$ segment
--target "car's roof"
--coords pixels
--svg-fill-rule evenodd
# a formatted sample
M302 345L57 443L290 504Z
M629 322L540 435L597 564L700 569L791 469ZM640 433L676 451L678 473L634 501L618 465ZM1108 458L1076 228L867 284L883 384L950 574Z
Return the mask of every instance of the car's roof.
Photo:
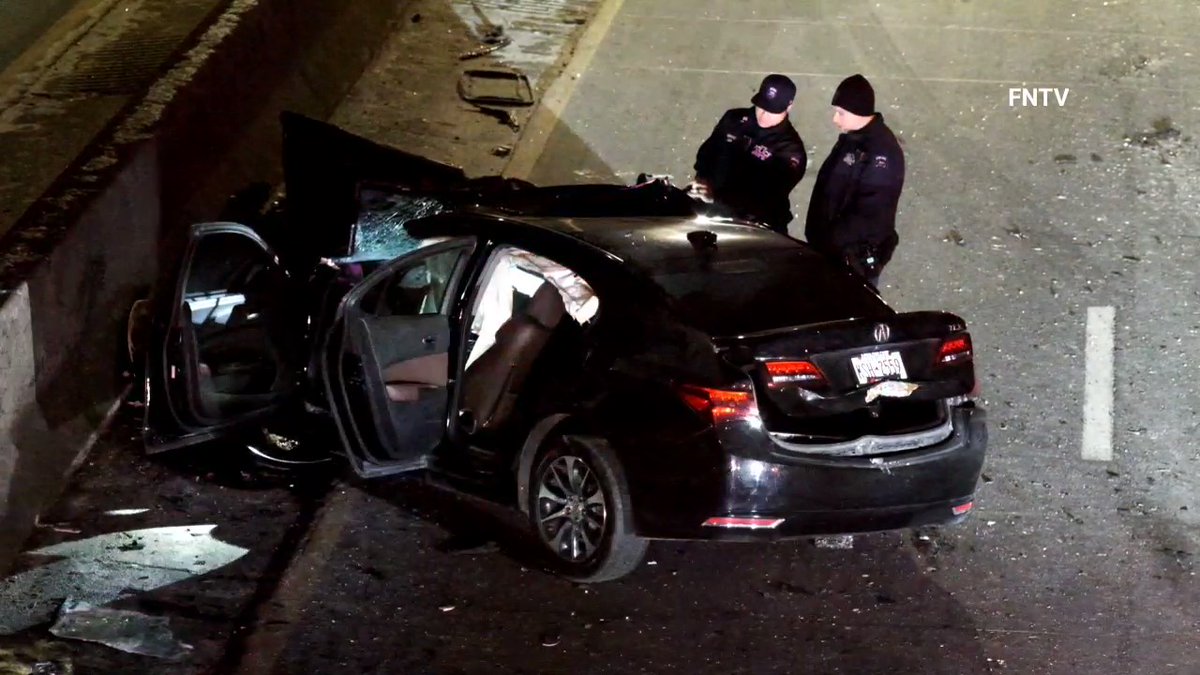
M520 217L516 219L526 225L565 235L612 254L624 260L633 260L645 264L680 255L694 255L695 249L688 237L689 233L703 231L716 235L716 245L728 254L744 250L789 249L806 248L795 240L755 225L708 218L702 216L688 217L653 216L612 218L598 217L575 218L571 217Z
M816 254L801 242L759 226L730 220L691 215L613 216L561 216L529 215L483 208L447 212L408 223L405 227L419 237L447 234L491 234L502 240L517 238L553 246L584 244L586 248L597 249L622 260L651 265L660 260L695 255L695 247L688 237L689 233L703 231L716 236L715 245L726 255L747 252L785 249L801 254ZM466 212L481 218L470 223L461 218Z

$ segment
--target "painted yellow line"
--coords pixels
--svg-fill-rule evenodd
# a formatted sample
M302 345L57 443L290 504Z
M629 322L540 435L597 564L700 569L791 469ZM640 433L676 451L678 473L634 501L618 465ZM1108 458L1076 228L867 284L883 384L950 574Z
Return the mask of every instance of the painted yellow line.
M580 79L589 66L621 8L625 0L605 0L585 30L569 62L551 85L529 118L503 173L504 176L525 179L532 173L575 90Z

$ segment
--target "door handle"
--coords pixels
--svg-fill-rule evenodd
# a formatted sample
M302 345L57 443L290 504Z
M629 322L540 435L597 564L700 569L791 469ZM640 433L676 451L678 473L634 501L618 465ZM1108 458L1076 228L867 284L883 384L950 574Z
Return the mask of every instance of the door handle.
M426 345L433 345L436 341L436 337L431 335L432 336L427 336L422 339L422 343Z

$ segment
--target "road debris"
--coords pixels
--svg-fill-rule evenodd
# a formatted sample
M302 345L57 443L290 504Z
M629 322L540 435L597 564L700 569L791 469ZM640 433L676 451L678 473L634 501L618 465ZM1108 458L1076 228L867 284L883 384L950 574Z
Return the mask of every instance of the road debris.
M953 243L960 246L964 246L965 241L961 234L957 230L952 228L947 232L942 241Z
M541 641L541 645L545 647L550 647L557 646L561 641L561 635L556 631L549 631L542 634L540 639Z
M66 527L64 523L44 523L40 522L40 514L39 516L35 516L34 523L35 528L44 529L49 529L55 532L67 534L80 534L83 532L79 529Z
M148 512L149 509L145 508L131 508L127 509L113 509L104 512L104 515L113 516L128 516L139 515Z
M1079 525L1085 524L1085 521L1072 513L1068 508L1064 506L1061 509L1065 516L1072 522Z
M22 645L9 649L0 649L0 673L7 675L71 675L75 672L69 650L64 644L47 641L39 641L31 645Z
M86 603L69 598L61 607L58 619L49 631L58 637L99 643L124 652L165 659L178 659L188 654L192 647L182 643L173 635L167 617L155 617L133 611L98 608Z
M490 54L511 44L513 39L504 34L504 30L502 26L491 24L485 31L481 43L477 48L464 52L459 55L459 60L468 60L481 57Z
M520 131L520 122L512 112L508 110L501 109L478 105L475 105L476 110L482 113L492 117L509 127L514 131Z
M834 536L823 536L814 538L814 543L818 548L835 549L853 549L854 539L853 535L836 535Z
M26 556L55 558L52 562L38 565L4 580L0 587L0 635L12 634L53 619L63 597L44 593L39 589L73 587L75 599L96 606L103 606L131 593L151 590L204 574L241 558L249 550L227 544L211 536L214 524L187 526L171 526L105 534L80 540L64 542L27 552ZM140 542L138 548L132 549L127 545L133 540Z
M496 67L466 69L460 76L457 86L459 96L465 101L478 105L531 106L534 101L533 90L528 78L524 73L514 68Z

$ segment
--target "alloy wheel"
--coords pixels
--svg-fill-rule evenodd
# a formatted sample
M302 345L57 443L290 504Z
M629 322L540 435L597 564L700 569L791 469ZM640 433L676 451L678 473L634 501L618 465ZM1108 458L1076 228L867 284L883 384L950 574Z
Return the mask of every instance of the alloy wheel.
M556 555L569 562L578 563L591 559L598 550L605 534L608 511L601 484L594 470L580 457L567 455L556 457L545 466L538 478L536 504L537 529L542 540Z

